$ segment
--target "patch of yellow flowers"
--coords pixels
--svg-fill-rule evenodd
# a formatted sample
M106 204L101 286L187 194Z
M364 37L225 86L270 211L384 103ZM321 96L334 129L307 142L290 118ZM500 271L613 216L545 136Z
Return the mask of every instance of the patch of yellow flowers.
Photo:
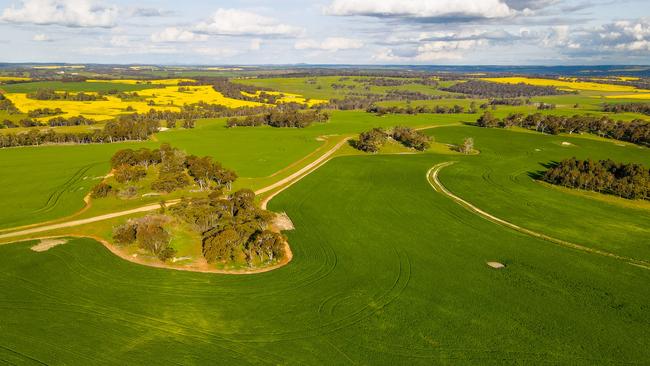
M262 106L266 104L225 97L222 93L215 91L212 86L177 86L180 82L193 80L187 79L147 80L113 80L107 82L134 84L165 85L161 88L153 88L136 91L143 100L124 101L117 97L109 95L105 96L106 100L88 101L44 100L37 100L28 98L26 93L8 93L4 96L11 100L20 111L26 113L33 110L46 108L53 109L59 108L64 112L62 115L39 118L42 122L57 117L67 118L79 115L99 121L108 120L120 115L134 112L145 113L152 109L160 111L179 111L183 105L202 102L221 105L231 108ZM280 101L284 103L291 102L306 104L310 106L328 101L322 100L308 100L297 94L281 93L285 95ZM108 80L88 80L88 82L106 82ZM269 94L281 94L278 92L269 92Z
M515 77L503 77L501 78L483 78L482 80L493 82L515 84L523 83L538 86L553 86L563 90L582 90L589 91L612 92L625 92L632 93L637 92L650 93L650 90L641 90L631 86L577 81L574 79L567 78L560 80L537 78Z

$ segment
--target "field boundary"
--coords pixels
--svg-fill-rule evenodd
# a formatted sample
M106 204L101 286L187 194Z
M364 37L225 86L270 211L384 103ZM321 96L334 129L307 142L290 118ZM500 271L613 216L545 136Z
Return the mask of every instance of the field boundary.
M560 239L555 238L520 226L490 214L451 192L441 183L438 177L439 172L444 168L457 163L457 161L449 161L435 165L427 171L426 178L428 182L436 192L440 193L450 198L455 202L469 211L492 222L524 234L564 247L588 253L612 258L620 260L635 266L650 270L650 263L645 261L619 255L598 249L588 247Z

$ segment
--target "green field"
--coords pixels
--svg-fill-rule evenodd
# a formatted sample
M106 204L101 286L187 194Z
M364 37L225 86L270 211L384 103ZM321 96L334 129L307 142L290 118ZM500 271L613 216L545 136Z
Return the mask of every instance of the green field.
M650 202L554 186L533 179L548 164L572 157L650 165L650 148L591 135L547 135L520 128L480 128L472 125L484 111L473 114L389 114L380 116L362 111L331 111L331 120L304 128L242 127L226 128L226 118L198 120L194 129L175 128L163 131L142 142L82 145L53 145L0 149L0 236L17 227L75 216L84 219L127 210L183 197L206 196L195 184L165 195L149 194L159 166L149 167L149 174L137 183L115 183L115 178L106 178L115 188L138 187L134 197L93 199L90 207L82 212L84 196L110 171L109 161L115 151L126 148L155 148L166 142L191 154L211 157L240 176L232 188L262 189L300 172L329 151L334 158L279 193L268 203L268 210L287 213L296 229L285 232L294 257L287 266L254 275L207 274L150 267L129 262L148 257L162 265L154 255L138 250L136 243L122 252L124 260L93 239L112 241L113 228L145 212L0 240L0 325L0 364L276 364L448 365L471 364L568 364L572 365L645 364L650 358L650 269L629 262L650 263ZM411 84L389 87L367 86L353 77L241 78L233 81L321 99L342 98L351 93L382 94L394 89L449 96L441 100L410 101L409 105L480 105L488 99L461 98L430 86ZM344 141L374 127L389 128L400 125L420 128L435 140L423 154L390 139L376 155L360 152ZM558 108L539 112L554 115L601 114L603 100L596 91L578 94L531 98L533 102L554 103ZM44 87L69 91L136 91L152 85L47 82L1 85L5 92L30 92ZM186 223L174 222L170 242L181 261L202 260L201 233ZM446 189L496 218L556 239L544 240L464 208L429 182L427 173L434 165L453 161L437 175ZM128 71L128 76L254 75L253 70L215 72L159 68L155 71ZM75 235L69 242L43 252L31 251L34 241L4 242L53 235ZM510 113L537 113L536 105L487 108L500 119ZM463 155L455 149L466 137L474 138L476 154ZM638 113L606 114L616 120L649 119ZM90 126L56 127L59 132L83 131ZM380 106L407 106L407 101L383 101ZM504 269L489 268L489 260L506 264ZM270 189L257 197L258 203L276 191ZM228 268L229 262L217 263L210 268ZM28 129L16 128L0 132L22 133ZM343 84L354 88L335 89L331 84Z
M39 89L52 89L56 91L79 92L105 92L115 90L125 92L139 91L139 90L155 88L155 86L144 84L129 84L121 83L99 82L70 82L48 81L42 82L34 82L10 84L0 86L0 88L8 93L28 93L37 91Z
M29 250L30 243L0 247L0 290L13 296L1 301L3 309L0 356L9 362L82 363L285 364L425 364L440 363L451 364L556 363L585 365L636 362L650 357L647 336L648 271L616 260L566 249L506 229L478 217L432 189L425 178L426 171L436 163L449 160L450 156L427 154L422 155L338 157L271 201L271 210L288 212L297 229L288 233L295 257L290 266L255 276L221 276L152 269L125 262L90 240L76 240L40 254ZM507 264L506 270L494 271L484 263L493 259ZM474 163L480 156L463 157L457 167ZM453 188L455 180L443 174L443 182ZM598 143L606 150L610 144Z
M32 224L55 219L72 214L84 206L83 198L89 191L109 170L109 161L114 152L123 148L139 146L138 144L121 144L114 144L47 146L0 149L0 186L4 188L0 192L0 201L3 207L0 211L0 229Z

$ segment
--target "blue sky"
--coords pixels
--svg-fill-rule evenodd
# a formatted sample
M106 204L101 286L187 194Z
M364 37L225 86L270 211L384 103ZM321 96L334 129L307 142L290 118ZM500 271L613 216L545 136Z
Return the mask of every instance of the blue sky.
M0 62L139 63L176 64L284 64L302 63L321 64L486 64L495 65L650 64L650 0L330 0L312 1L278 0L211 1L35 0L0 0Z

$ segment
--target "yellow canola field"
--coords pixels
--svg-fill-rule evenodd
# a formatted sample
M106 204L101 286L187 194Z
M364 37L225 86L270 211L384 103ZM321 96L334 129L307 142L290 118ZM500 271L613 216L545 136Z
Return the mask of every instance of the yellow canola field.
M141 90L137 93L147 100L141 101L125 101L113 96L105 96L109 100L89 101L37 100L28 98L26 93L9 93L4 95L22 112L27 113L35 109L44 108L54 109L59 108L65 113L61 115L38 119L44 121L60 116L66 118L81 115L85 117L99 121L111 119L121 114L132 113L134 111L127 111L128 106L138 113L145 113L152 109L163 111L179 111L184 104L194 104L202 101L211 104L218 104L233 108L249 106L261 106L265 104L228 98L217 92L210 86L201 86L189 87L189 91L178 91L179 86L166 86L168 87ZM148 105L149 101L153 101L156 105L152 106Z
M5 76L0 76L0 82L7 81L29 81L32 79L28 77L23 77Z
M43 66L33 66L33 69L49 70L66 69L83 69L86 67L83 65L66 65L62 66L54 65L45 65Z
M190 79L172 79L150 80L123 79L106 80L96 79L86 80L88 82L93 82L126 84L133 85L137 85L144 84L173 86L177 85L182 82L193 82L196 80Z
M25 93L9 93L4 95L22 112L26 113L35 109L44 108L54 109L59 108L65 113L57 116L40 118L38 120L45 121L55 117L62 117L67 118L80 115L98 121L108 120L125 113L134 113L126 111L127 107L131 106L134 110L140 113L148 112L152 108L158 110L169 110L178 108L172 107L148 106L146 102L123 102L119 98L108 96L108 100L92 101L83 101L41 100L29 99Z
M315 105L327 103L327 100L317 99L307 99L302 96L303 95L287 93L271 91L264 91L266 94L273 95L278 95L282 94L284 96L277 101L283 103L289 103L293 102L301 104L305 104L310 107ZM242 96L243 95L251 97L258 97L263 91L257 91L256 93L252 94L253 93L241 92Z
M136 92L141 96L153 101L157 104L164 105L172 105L181 106L185 104L193 104L201 101L210 104L217 104L226 106L231 108L263 106L266 104L240 100L225 97L222 93L215 91L212 86L195 86L185 87L189 91L179 91L179 87L175 86L168 86L164 88L154 89L147 89Z
M616 95L612 95L606 96L606 98L611 99L635 99L650 100L650 93L638 93L636 94Z
M637 89L632 86L618 85L597 83L566 80L558 80L538 78L512 77L504 77L502 78L482 78L482 80L487 81L501 83L516 84L523 83L538 86L552 86L557 87L563 90L584 90L591 91L614 92L650 92L650 90L645 90Z

